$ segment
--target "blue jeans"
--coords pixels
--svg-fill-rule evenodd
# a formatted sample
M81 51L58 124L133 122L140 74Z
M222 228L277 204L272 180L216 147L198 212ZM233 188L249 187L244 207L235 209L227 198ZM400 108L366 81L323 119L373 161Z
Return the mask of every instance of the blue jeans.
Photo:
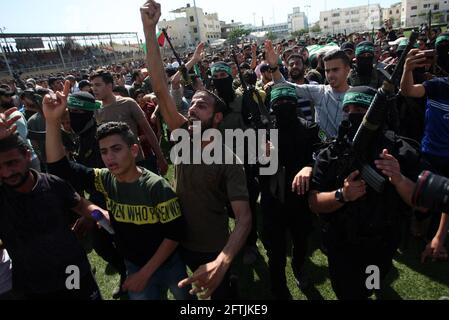
M192 286L187 286L183 288L178 288L178 282L186 278L187 278L186 267L177 252L176 252L162 264L151 277L145 288L142 292L133 292L129 291L128 293L130 300L162 300L163 297L168 289L170 289L176 300L192 300L196 298L188 293ZM129 276L137 272L142 268L125 259L126 268L128 277Z

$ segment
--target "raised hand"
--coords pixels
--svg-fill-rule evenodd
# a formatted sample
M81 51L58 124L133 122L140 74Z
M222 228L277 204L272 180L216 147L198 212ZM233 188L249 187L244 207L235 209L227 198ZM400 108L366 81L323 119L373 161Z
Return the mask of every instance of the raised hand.
M46 120L50 122L57 122L61 121L67 107L67 100L71 85L69 80L65 80L63 92L56 92L56 95L50 95L48 94L44 97L42 105L44 115Z
M195 63L199 63L202 59L203 51L204 51L205 43L201 42L202 43L199 43L195 50L194 55L193 53L193 58L195 62Z
M266 40L265 43L265 58L271 67L275 68L278 64L278 56L274 49L272 42L270 40Z
M141 18L143 24L144 30L145 31L147 31L154 30L160 18L161 14L161 5L153 0L149 0L140 8Z

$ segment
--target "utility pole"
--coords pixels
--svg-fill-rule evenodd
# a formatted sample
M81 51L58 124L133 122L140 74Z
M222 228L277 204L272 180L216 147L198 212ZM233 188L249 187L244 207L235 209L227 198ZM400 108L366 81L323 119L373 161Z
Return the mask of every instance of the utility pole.
M0 45L3 57L8 69L10 75L13 76L13 73L8 61L5 50L1 44ZM1 26L0 31L2 34L3 38L5 42L6 48L8 45L6 39L6 37L4 35L4 30L6 30L6 28Z
M308 36L310 39L310 33L309 20L310 16L309 18L310 10L311 6L310 5L306 5L305 7L307 11L306 21L307 23L306 22L306 27L308 32Z
M197 30L199 42L203 41L201 40L200 25L198 17L198 14L196 5L196 1L195 0L193 1L194 3L195 13L195 17L197 26Z

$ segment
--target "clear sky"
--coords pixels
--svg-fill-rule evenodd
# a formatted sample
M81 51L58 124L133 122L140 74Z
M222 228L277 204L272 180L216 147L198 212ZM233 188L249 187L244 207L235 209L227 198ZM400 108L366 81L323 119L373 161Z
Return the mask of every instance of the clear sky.
M0 0L2 5L0 23L0 27L6 27L6 33L28 33L45 32L49 33L84 32L138 32L142 35L139 8L145 0L73 0L69 1L53 0ZM314 22L318 20L320 11L341 7L346 7L379 3L383 8L395 3L399 0L366 0L347 0L343 2L335 0L276 0L196 0L196 4L206 12L212 13L217 12L220 20L228 22L232 20L239 22L260 25L263 17L265 24L286 22L288 14L292 12L292 8L298 6L309 16L309 22ZM193 0L160 0L162 7L162 18L170 19L174 17L169 11L182 7L189 3L193 6Z

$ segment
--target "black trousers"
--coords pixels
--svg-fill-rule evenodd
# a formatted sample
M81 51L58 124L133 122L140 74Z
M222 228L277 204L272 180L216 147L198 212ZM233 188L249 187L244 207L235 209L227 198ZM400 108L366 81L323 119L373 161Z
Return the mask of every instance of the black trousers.
M98 286L92 274L90 272L82 277L81 277L80 281L80 285L79 289L75 289L71 290L67 289L63 289L53 292L38 294L29 294L25 293L24 295L26 300L89 300L94 301L103 300Z
M377 266L379 269L380 283L384 279L392 267L392 260L398 246L400 237L399 231L384 238L380 239L362 240L349 244L350 243L343 244L336 238L334 230L329 230L323 233L323 240L327 248L328 263L330 276L332 287L338 299L343 300L362 300L367 299L372 295L373 290L367 288L366 281L372 273L366 271L368 266Z
M246 242L247 246L255 246L258 238L257 229L257 210L256 206L260 191L259 184L257 176L258 176L258 168L255 166L250 166L246 165L245 168L246 179L249 196L249 202L251 211L252 223L251 230L249 234Z
M219 253L220 252L206 253L198 252L189 250L183 247L180 247L179 250L181 257L185 263L193 272L200 266L207 263L211 262L215 260ZM230 277L230 273L229 268L221 283L214 292L211 297L212 300L225 300L236 299L235 294L231 288Z
M96 253L104 260L114 267L124 280L126 277L126 268L123 257L117 248L113 236L103 229L95 226L92 230L91 234L92 240L92 246ZM106 208L106 203L103 195L97 192L91 195L90 200L101 207Z
M285 270L287 254L287 232L289 232L293 244L292 253L292 267L296 278L304 265L306 259L308 246L308 238L312 230L312 214L308 207L306 198L303 196L299 196L291 192L290 188L286 189L286 198L283 204L272 196L269 189L269 177L261 178L261 205L263 216L263 242L267 253L272 292L276 296L283 296L287 289Z
M126 277L126 267L124 263L124 259L116 247L113 236L111 235L103 229L98 228L94 226L92 233L92 246L97 254L104 260L114 267L123 279L127 278Z

